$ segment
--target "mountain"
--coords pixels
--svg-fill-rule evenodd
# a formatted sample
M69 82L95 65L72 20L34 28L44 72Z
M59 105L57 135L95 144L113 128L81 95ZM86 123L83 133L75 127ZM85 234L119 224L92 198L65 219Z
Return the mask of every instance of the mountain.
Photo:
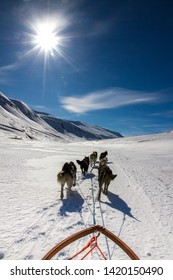
M64 138L62 134L55 130L51 127L43 120L38 116L24 103L20 101L11 100L1 93L0 94L0 128L1 134L8 134L11 138L28 139L44 139L65 140L69 141L68 137Z
M94 140L115 138L119 137L123 137L120 133L111 131L98 126L91 125L76 121L64 120L48 114L43 112L37 112L33 110L26 104L22 101L11 99L7 97L2 93L0 91L0 128L1 134L7 134L11 137L22 139L25 138L29 139L48 140L55 140L64 141L68 142L74 140Z
M82 138L89 140L107 139L112 138L122 137L121 133L111 131L98 126L94 126L77 121L63 120L51 115L46 114L42 113L38 113L39 116L52 127L63 134L73 137Z

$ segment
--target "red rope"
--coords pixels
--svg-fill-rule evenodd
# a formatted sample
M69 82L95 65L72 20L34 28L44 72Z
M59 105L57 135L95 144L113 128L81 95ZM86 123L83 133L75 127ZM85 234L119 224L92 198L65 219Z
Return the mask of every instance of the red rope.
M88 248L90 247L90 250L86 253L85 254L81 259L82 260L88 256L95 248L97 248L102 256L105 260L107 259L104 254L100 248L98 244L97 239L100 234L99 232L97 236L95 236L91 237L89 241L82 249L72 256L73 257L68 258L68 260L71 260L77 256Z

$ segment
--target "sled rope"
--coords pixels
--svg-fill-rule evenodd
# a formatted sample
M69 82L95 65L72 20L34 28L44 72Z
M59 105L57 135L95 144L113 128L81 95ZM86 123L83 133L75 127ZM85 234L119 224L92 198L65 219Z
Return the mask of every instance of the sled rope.
M77 185L82 196L87 205L87 206L93 216L93 214L91 208L86 199L80 187L80 185L78 181L77 184L75 185Z
M94 192L94 188L92 178L91 179L92 194L93 206L93 224L95 227L96 223L96 219L95 206ZM101 214L102 222L103 227L105 227L103 216L102 210L101 207L100 200L99 202L99 206ZM109 257L110 260L111 258L110 251L106 235L105 238L108 253ZM106 259L105 255L103 253L98 245L98 242L97 244L93 249L97 247L104 259ZM97 238L100 234L100 232L98 236L97 234ZM94 234L93 237L94 238L95 238Z
M118 235L117 235L120 239L121 232L126 218L125 217L125 213L123 219ZM116 244L114 244L114 248L113 248L111 256L112 256L116 247Z
M108 240L107 236L105 236L105 240L108 253L109 257L110 261L111 259L110 248L109 247ZM105 228L105 222L104 224L103 214L100 201L99 202L99 206L101 214L102 222L103 227Z
M90 238L89 242L79 251L71 257L69 258L68 259L68 260L72 260L73 259L80 254L90 247L91 248L87 251L89 252L86 252L84 256L79 259L82 260L86 258L95 248L97 248L103 258L104 259L106 260L107 259L104 254L100 248L98 244L97 239L100 234L100 233L99 231L96 237L94 234L94 236Z
M90 248L81 259L82 260L86 258L94 249L97 249L100 253L103 258L104 259L106 260L107 259L100 247L99 248L98 242L97 240L100 234L100 232L99 230L97 235L95 235L93 231L93 235L84 247L76 253L70 257L69 256L68 260L72 260L73 259L83 252L89 248ZM94 191L94 187L93 182L91 177L91 181L92 199L92 204L93 208L92 211L90 207L89 207L92 214L93 220L93 226L96 226L96 219L95 214L96 216L95 210L95 206ZM86 201L84 194L83 196L84 200ZM108 251L109 256L110 258L109 248ZM103 222L103 218L102 216L102 220ZM79 183L78 186L79 188ZM107 246L108 248L108 243ZM101 211L101 208L100 209Z
M95 208L95 203L94 194L94 190L92 178L91 177L91 182L92 194L93 208L92 214L93 218L93 225L96 225L96 220L95 215L96 217Z
M95 215L96 217L95 209L95 205L94 192L94 188L92 178L91 179L92 194L93 206L93 225L96 225L96 219ZM111 256L108 242L107 237L108 236L105 236L105 240L108 253L109 257L110 260L111 258ZM101 215L102 222L102 226L105 227L105 225L103 217L103 213L101 208L101 204L99 200L99 207Z

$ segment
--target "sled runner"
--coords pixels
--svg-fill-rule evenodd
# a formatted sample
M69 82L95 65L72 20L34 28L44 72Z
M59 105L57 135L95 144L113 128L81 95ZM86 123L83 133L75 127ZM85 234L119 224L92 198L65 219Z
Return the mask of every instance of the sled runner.
M98 250L104 259L106 259L105 255L103 253L98 244L97 239L100 234L101 233L106 236L119 246L132 260L139 260L139 258L132 250L132 249L119 238L111 232L105 228L99 225L94 225L90 227L80 231L63 240L60 242L47 253L42 259L43 260L49 260L53 258L57 253L70 244L81 238L86 236L92 233L98 233L97 235L93 235L90 240L79 252L75 253L72 257L68 258L70 260L86 250L86 249L90 247L89 251L80 259L82 260L90 253L95 249L99 249Z

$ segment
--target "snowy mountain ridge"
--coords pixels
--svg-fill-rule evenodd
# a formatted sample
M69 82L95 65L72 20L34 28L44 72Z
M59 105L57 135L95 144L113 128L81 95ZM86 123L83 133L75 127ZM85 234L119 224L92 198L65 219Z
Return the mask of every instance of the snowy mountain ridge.
M78 140L92 140L107 139L121 137L123 136L120 133L111 131L98 126L91 125L80 122L61 119L43 112L37 112L33 110L26 104L22 101L11 99L7 97L0 91L0 128L1 134L7 134L11 137L23 139L28 138L26 139L49 140L69 141Z

